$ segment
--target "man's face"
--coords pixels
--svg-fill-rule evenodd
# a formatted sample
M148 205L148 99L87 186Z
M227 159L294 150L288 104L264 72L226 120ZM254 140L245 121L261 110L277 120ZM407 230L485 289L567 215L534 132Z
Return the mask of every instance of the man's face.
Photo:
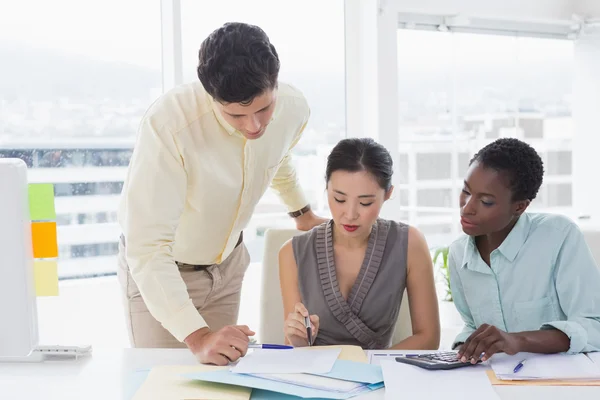
M240 132L247 139L252 140L260 138L264 133L267 126L271 120L275 107L277 96L277 90L267 90L253 99L248 103L216 103L221 114L227 123Z

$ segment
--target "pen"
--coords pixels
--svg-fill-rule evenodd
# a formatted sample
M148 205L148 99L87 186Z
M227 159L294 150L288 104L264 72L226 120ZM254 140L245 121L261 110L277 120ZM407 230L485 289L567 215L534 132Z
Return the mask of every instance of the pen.
M311 346L312 346L312 331L310 322L310 318L307 316L308 317L304 317L305 326L307 331L308 345Z
M517 373L524 365L524 364L526 361L526 359L523 359L516 365L513 371L513 373Z
M270 344L264 344L252 343L248 345L248 348L257 349L293 349L293 346L284 345Z

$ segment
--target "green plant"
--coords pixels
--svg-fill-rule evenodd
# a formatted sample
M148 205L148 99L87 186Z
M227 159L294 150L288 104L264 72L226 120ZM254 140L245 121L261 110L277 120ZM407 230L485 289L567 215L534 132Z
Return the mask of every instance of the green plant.
M448 259L449 247L445 246L436 249L433 258L433 264L438 267L442 277L446 292L444 300L449 301L453 301L451 289L450 284L450 274L449 270ZM441 255L441 261L439 259Z

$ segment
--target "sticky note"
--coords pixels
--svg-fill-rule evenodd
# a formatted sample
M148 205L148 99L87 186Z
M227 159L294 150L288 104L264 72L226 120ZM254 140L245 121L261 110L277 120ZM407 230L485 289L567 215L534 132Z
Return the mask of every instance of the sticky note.
M57 263L54 261L34 261L34 271L36 295L39 296L58 296L58 272Z
M29 184L29 201L30 217L32 221L41 220L56 220L56 215L54 199L54 188L53 184Z
M32 232L33 252L34 258L54 258L58 257L57 232L56 222L32 222Z

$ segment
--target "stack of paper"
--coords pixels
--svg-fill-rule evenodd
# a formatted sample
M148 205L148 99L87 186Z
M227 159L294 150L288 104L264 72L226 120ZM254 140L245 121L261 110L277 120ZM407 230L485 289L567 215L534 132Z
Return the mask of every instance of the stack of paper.
M568 354L552 354L546 355L542 354L520 353L516 355L496 354L491 359L491 366L497 378L501 380L595 380L600 379L600 365L593 362L589 357L584 354L566 355ZM523 366L516 372L514 372L515 368L523 360Z
M194 373L184 375L188 379L206 382L222 383L256 389L305 398L346 399L383 387L383 378L380 367L363 363L337 359L340 349L295 349L291 350L260 350L246 356L234 367L229 370L220 370Z
M394 360L385 359L380 361L383 372L385 387L385 399L393 400L400 399L437 398L447 400L465 400L466 392L476 394L477 398L491 400L499 398L485 374L486 367L482 365L472 366L450 370L429 370L403 363L399 363Z

